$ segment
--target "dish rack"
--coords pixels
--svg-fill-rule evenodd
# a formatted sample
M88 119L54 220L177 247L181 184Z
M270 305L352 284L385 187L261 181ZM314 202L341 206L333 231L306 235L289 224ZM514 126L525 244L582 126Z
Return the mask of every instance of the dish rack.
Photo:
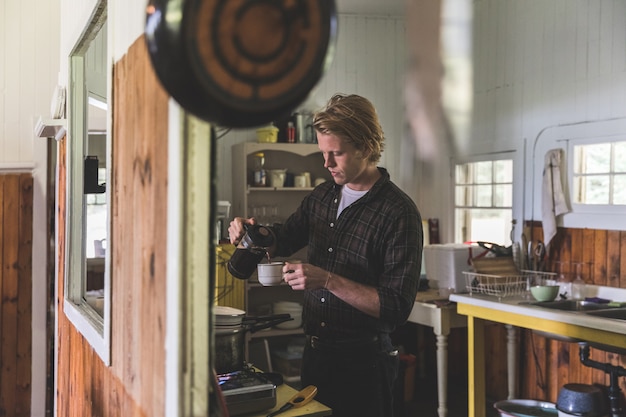
M543 283L554 278L557 273L539 271L521 270L519 274L509 275L495 275L466 271L462 271L466 278L466 287L470 295L477 294L482 294L496 296L499 298L518 296L525 294L533 283Z

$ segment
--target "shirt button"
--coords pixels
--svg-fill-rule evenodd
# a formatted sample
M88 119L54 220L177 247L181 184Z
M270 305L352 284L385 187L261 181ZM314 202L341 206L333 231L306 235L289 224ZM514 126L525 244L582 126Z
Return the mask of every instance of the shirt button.
M332 222L330 224L331 229L332 228L333 228L335 224Z
M328 252L332 253L333 252L333 248L328 248Z
M319 300L323 303L325 303L325 301L326 301L324 297L323 297Z
M337 203L338 201L336 197L334 200L334 203Z
M321 322L320 326L321 324L321 327L326 327L326 323L325 322Z

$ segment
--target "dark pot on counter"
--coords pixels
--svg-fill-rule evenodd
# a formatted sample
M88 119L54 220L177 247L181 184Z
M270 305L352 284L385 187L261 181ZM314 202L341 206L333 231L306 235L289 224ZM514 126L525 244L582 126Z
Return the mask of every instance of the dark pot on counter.
M215 326L215 369L217 374L222 374L242 370L244 366L245 352L245 336L247 332L253 333L259 330L265 329L293 319L289 314L282 314L278 315L257 317L245 317L240 326Z

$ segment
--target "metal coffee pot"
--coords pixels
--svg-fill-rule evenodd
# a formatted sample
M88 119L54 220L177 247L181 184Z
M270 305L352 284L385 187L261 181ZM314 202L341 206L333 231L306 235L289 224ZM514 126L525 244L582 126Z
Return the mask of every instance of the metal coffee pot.
M273 232L268 227L257 225L246 226L246 233L238 245L234 253L227 264L228 271L235 277L241 279L249 279L253 272L256 270L257 266L267 254L269 248L273 245L275 240Z

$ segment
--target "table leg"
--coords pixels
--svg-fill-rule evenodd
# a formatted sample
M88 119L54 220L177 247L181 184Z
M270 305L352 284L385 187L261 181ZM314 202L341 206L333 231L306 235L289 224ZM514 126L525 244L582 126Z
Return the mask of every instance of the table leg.
M517 328L511 325L505 325L507 332L507 366L508 388L508 399L510 400L516 398L517 394L517 363L516 359L517 353Z
M447 376L448 368L447 335L436 335L437 357L437 375L438 397L438 417L446 417L448 412L447 405Z
M486 416L485 395L486 397L485 382L484 334L484 322L472 316L467 316L468 332L468 417L482 417Z

